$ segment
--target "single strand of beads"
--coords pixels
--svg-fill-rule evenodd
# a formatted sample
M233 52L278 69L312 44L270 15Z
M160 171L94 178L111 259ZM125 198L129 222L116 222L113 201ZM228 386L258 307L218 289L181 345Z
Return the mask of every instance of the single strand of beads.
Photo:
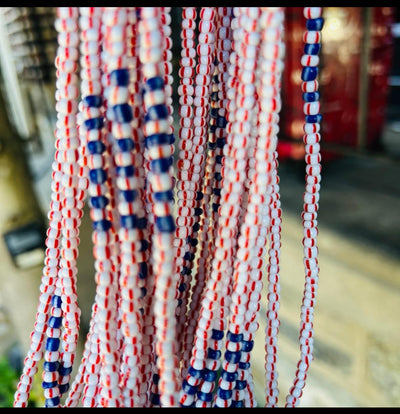
M158 144L150 148L148 154L150 165L148 178L153 200L153 207L155 223L152 241L153 271L155 276L154 307L156 334L156 343L157 365L159 372L159 382L160 402L162 406L176 406L178 402L178 365L176 339L175 296L176 281L174 275L173 239L175 232L175 224L173 216L173 181L169 164L173 149L173 145L160 145L163 139L171 140L168 134L170 132L164 87L161 47L162 41L160 12L157 8L149 7L141 9L141 18L139 22L140 44L140 57L145 85L144 98L146 114L144 129L144 134L147 140L153 136ZM154 100L146 99L146 95L154 96Z
M313 318L319 270L318 262L317 233L317 218L319 195L319 185L321 178L321 156L319 151L320 147L319 143L321 138L319 131L321 119L317 77L319 60L318 55L321 45L321 31L323 26L322 7L304 7L303 12L306 22L306 30L303 35L304 47L304 54L301 60L303 67L301 78L304 103L303 111L305 115L305 121L304 128L305 134L303 138L306 150L305 158L306 166L306 190L303 197L304 201L302 217L304 230L303 246L304 250L305 284L301 309L300 340L300 347L301 355L298 362L294 382L286 398L286 406L298 406L303 390L308 370L313 358Z

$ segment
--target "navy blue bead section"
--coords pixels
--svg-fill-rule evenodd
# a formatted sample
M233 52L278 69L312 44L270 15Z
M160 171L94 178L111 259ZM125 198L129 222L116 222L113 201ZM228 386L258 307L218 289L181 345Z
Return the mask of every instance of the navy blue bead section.
M248 341L244 341L242 342L242 346L241 350L245 352L249 352L253 349L254 343L253 339Z
M49 398L45 400L45 406L46 408L57 407L60 403L60 397L52 397L54 398Z
M128 152L134 149L135 145L133 140L130 138L121 138L116 140L119 147L119 149L123 152Z
M317 114L315 115L306 115L305 118L305 122L308 123L320 123L322 119L322 115L321 114Z
M90 205L92 208L103 209L108 205L109 201L107 197L105 196L94 196L90 198Z
M321 49L321 44L319 43L314 43L310 44L306 43L305 45L304 43L304 48L303 50L305 55L318 55Z
M72 370L72 367L68 367L60 366L59 370L59 374L63 376L65 376L71 374Z
M166 190L168 191L159 192L155 192L153 193L153 197L155 201L171 201L174 199L174 195L172 190Z
M245 406L244 407L244 402L242 401L238 401L232 400L230 406L230 408L244 408Z
M217 371L214 371L207 368L204 368L201 373L201 377L204 381L213 382L217 379L217 375L218 375Z
M48 389L56 387L58 385L58 381L46 382L48 381L43 381L42 384L42 388L44 389Z
M145 116L145 121L162 119L166 119L168 116L168 108L163 104L157 104L159 105L155 105L148 108L148 112Z
M155 224L159 232L166 232L170 233L174 231L175 231L175 223L173 217L170 215L167 216L155 217Z
M62 324L62 317L59 317L51 316L48 323L49 327L54 328L60 328Z
M94 230L99 231L108 231L111 227L111 223L109 220L103 219L104 220L94 221L92 224Z
M228 331L227 334L227 340L231 341L232 342L236 342L234 343L241 342L243 339L243 334L237 334L233 333L230 331Z
M219 397L224 400L227 400L231 398L232 396L232 390L227 390L220 388L219 388L217 392L218 397Z
M241 390L246 388L247 384L247 381L245 380L236 380L235 385L235 389Z
M146 148L153 147L151 146L156 146L170 144L171 142L171 138L170 134L160 133L159 134L155 134L147 136L145 139L145 144Z
M164 87L164 80L162 77L159 76L153 77L146 80L146 88L148 91L152 91L165 88Z
M62 302L61 296L55 295L53 295L51 301L52 306L61 308Z
M172 156L169 158L161 158L150 161L150 170L153 172L158 174L168 172L169 169L172 164L173 160Z
M148 270L147 263L145 262L141 262L140 264L139 277L143 279L144 278L146 278L148 274Z
M320 18L311 19L307 19L306 24L306 26L307 30L312 31L321 31L323 26L324 20L322 17L318 17Z
M200 391L198 391L197 394L198 399L202 401L209 402L211 402L213 399L213 395L212 393L208 393Z
M207 351L207 358L213 359L216 360L220 358L221 356L221 351L219 350L215 350L211 348L208 348Z
M83 104L87 107L101 107L103 100L101 96L97 95L87 95L89 96L85 96L82 100Z
M107 172L101 168L97 168L89 171L89 177L91 182L95 184L101 184L105 182L107 178Z
M115 119L116 122L121 123L128 123L133 120L133 116L131 107L128 103L124 103L122 104L114 105L112 108Z
M188 374L195 379L200 379L202 375L202 370L195 369L191 365L188 370Z
M45 371L52 372L58 371L60 364L58 361L53 362L49 361L44 361L43 366L43 368Z
M195 395L197 390L197 386L190 385L187 381L188 380L184 380L182 384L182 387L183 391L190 395Z
M48 337L46 341L46 345L45 346L47 351L57 351L59 347L60 343L60 342L59 338Z
M130 165L126 166L117 166L116 168L117 176L125 178L134 176L135 170L134 166Z
M137 198L138 194L137 190L132 189L130 190L120 190L119 195L122 200L128 202L132 202Z
M87 147L90 154L102 154L105 150L106 148L104 144L100 141L90 141L87 143Z
M116 69L110 73L110 84L114 86L128 86L130 81L129 70L127 69Z
M315 80L317 78L318 74L318 69L317 67L305 66L302 70L301 77L302 81L306 82Z
M69 383L64 383L66 384L59 384L58 389L59 387L60 394L63 394L67 392L69 388Z
M89 130L97 129L101 129L103 127L104 123L104 118L102 117L96 117L98 118L93 118L87 119L83 122L84 126Z
M218 340L223 339L224 335L224 331L222 330L212 329L211 339Z
M229 372L225 370L222 370L221 373L221 377L226 381L231 382L236 381L238 374L235 370L235 372Z
M120 219L121 226L128 229L137 228L138 220L137 216L135 215L128 215L124 216L122 215L121 214Z
M316 92L311 92L303 93L303 100L306 102L311 102L318 101L320 97L320 95L318 91L314 91Z

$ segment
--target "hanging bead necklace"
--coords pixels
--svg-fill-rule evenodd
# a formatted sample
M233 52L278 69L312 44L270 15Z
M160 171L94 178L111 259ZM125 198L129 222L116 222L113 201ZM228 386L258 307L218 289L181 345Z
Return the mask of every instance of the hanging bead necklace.
M278 406L277 338L279 329L281 223L277 145L281 104L281 76L284 69L284 9L279 7L182 7L181 52L178 74L179 122L177 158L175 162L171 7L59 7L55 24L58 34L56 100L57 121L46 250L35 324L13 406L27 407L34 377L42 360L42 387L46 407L256 407L251 357L265 289L267 305L265 335L265 406ZM302 216L305 277L300 326L300 355L293 384L286 397L286 407L298 406L313 356L313 319L319 272L317 240L317 216L321 175L320 134L321 115L317 80L323 23L321 7L305 7L304 53L301 59L306 177ZM86 196L90 209L96 289L89 326L76 375L71 382L81 326L77 287L79 231Z

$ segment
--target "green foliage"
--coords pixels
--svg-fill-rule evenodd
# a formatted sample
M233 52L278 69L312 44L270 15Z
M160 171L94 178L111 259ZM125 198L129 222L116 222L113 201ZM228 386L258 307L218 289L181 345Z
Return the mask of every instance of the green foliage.
M11 367L6 357L0 357L0 407L13 407L14 392L15 393L18 381L18 375L16 371Z

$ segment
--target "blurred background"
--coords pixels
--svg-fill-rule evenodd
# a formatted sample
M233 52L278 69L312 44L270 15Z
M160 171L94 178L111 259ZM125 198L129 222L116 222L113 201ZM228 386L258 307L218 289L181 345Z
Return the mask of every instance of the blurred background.
M321 268L314 327L315 333L314 357L300 406L316 406L391 407L400 405L400 66L400 13L398 7L324 7L320 77L323 167L319 211L319 262ZM55 9L47 7L1 7L0 12L0 406L11 406L13 395L35 318L44 253L44 244L50 198L51 166L54 157L55 101L55 76L54 61L57 45L54 27ZM301 7L288 7L285 12L286 55L282 86L282 101L279 147L283 225L281 267L281 319L278 361L281 405L293 379L299 354L298 339L300 307L304 281L302 258L302 226L300 218L304 188L303 114L300 87L302 40L305 23ZM87 211L82 219L78 283L79 304L82 310L82 330L88 326L94 294L93 267L90 218ZM261 322L253 358L257 398L263 406L263 326ZM172 7L175 69L180 57L179 29L181 8Z

